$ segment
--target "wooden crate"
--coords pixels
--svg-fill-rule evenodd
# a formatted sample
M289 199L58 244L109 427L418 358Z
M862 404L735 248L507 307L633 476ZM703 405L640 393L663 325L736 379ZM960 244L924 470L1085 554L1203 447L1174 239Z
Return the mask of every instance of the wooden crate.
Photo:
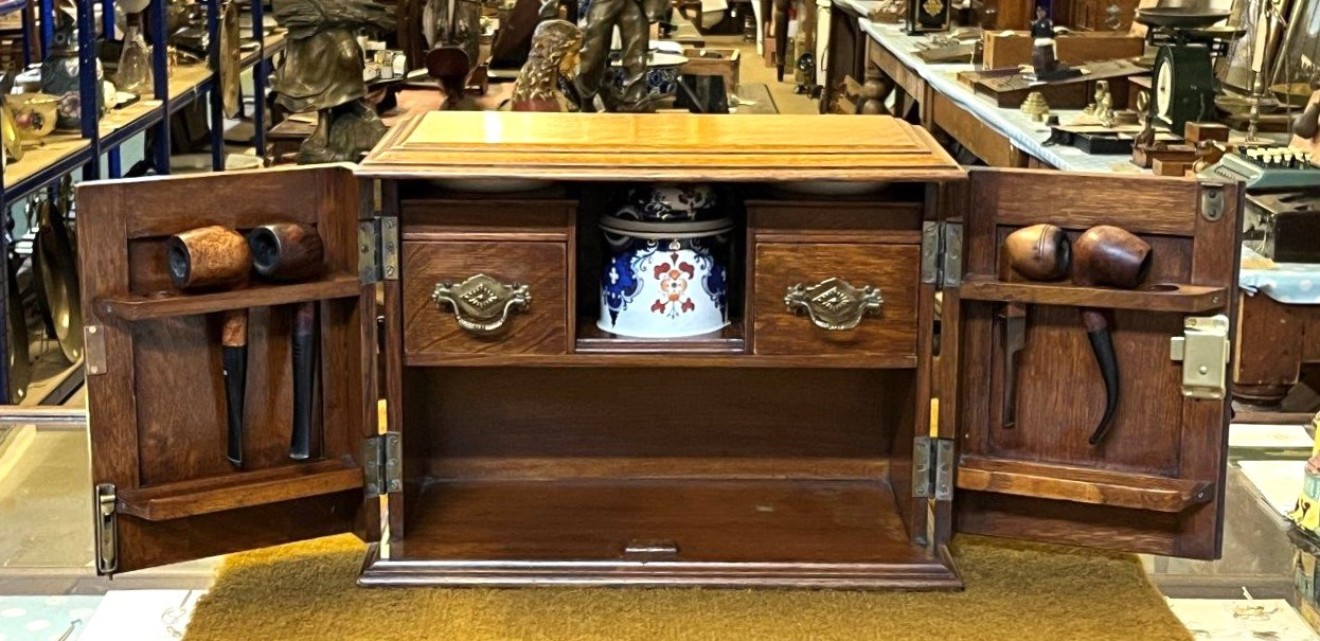
M739 82L740 52L735 49L704 49L690 48L684 50L683 54L688 60L680 69L680 74L701 75L718 75L724 77L726 91L732 92L737 89Z
M1073 65L1094 61L1130 58L1142 55L1144 48L1144 39L1116 32L1091 32L1060 35L1055 38L1056 48L1056 57L1061 63ZM1030 65L1034 40L1027 31L997 32L986 31L984 35L984 68L990 69Z

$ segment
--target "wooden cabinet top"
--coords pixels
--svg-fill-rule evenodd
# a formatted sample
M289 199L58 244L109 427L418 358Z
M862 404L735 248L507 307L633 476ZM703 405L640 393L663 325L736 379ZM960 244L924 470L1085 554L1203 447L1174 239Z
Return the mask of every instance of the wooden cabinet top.
M762 181L819 180L855 181L939 181L964 179L965 173L925 130L889 117L854 118L807 115L578 114L499 112L430 112L395 127L360 166L359 175L402 178L516 178L574 180L683 180Z

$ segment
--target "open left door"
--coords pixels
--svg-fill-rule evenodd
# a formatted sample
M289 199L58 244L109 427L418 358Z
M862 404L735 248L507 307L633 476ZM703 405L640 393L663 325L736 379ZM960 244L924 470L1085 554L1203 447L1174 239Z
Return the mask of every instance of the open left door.
M1228 362L1235 323L1242 195L1238 186L1187 179L1092 175L1039 171L972 170L967 207L946 215L963 226L962 282L945 290L945 335L957 348L945 351L943 380L958 389L943 389L941 417L956 424L955 531L1196 558L1215 558L1220 553L1229 409ZM1140 237L1150 248L1148 268L1135 289L1108 287L1103 274L1091 285L1097 264L1075 243L1069 274L1054 282L1030 281L1008 265L1004 239L1015 230L1041 223L1057 225L1074 241L1093 225L1114 225ZM1093 439L1111 396L1090 336L1107 326L1117 371L1114 412L1106 434Z
M359 218L369 212L359 197L359 182L349 166L93 183L78 187L78 238L85 336L98 573L110 574L353 530L368 539L378 537L378 501L364 497L364 447L377 433L374 289L359 277ZM172 235L214 224L242 232L279 221L313 226L323 245L323 272L281 283L252 276L249 284L184 291L173 286L167 241ZM241 341L247 345L241 435L236 442L229 431L226 368L233 375L233 348ZM295 404L308 419L296 421L310 437L304 458L294 438ZM295 342L314 346L310 361L293 355ZM295 402L295 386L310 381L309 401ZM201 250L190 264L195 274L206 268Z

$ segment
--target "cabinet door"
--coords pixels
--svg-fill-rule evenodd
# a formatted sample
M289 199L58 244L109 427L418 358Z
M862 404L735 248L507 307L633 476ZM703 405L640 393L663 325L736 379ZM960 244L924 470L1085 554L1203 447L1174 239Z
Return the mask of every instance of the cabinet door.
M1237 185L1208 184L1191 179L1093 175L1023 170L972 170L967 202L962 211L945 211L949 221L962 223L963 247L961 282L944 290L945 337L956 358L943 359L944 379L957 389L944 388L940 416L956 425L955 524L956 531L1196 558L1214 558L1220 551L1229 403L1227 384L1228 337L1233 337L1239 255L1241 194ZM1094 225L1113 225L1133 233L1150 246L1148 269L1135 289L1082 285L1094 266L1075 245L1070 275L1057 282L1029 282L1009 266L1003 243L1008 233L1039 222L1059 226L1074 240ZM1105 412L1108 394L1086 325L1107 324L1117 366L1116 407L1107 434L1094 446L1091 438Z
M358 235L362 188L347 165L317 168L94 183L79 187L78 241L87 359L93 493L97 501L97 570L109 574L353 530L374 539L378 520L364 502L364 439L376 433L375 296L359 279ZM168 273L167 241L171 235L212 224L243 231L272 222L296 222L314 226L323 244L324 274L292 283L263 282L255 276L245 285L187 294L175 288ZM291 457L294 392L293 328L297 314L312 309L314 355L312 380L309 457L297 461ZM245 312L247 353L240 465L231 462L222 340L226 319Z

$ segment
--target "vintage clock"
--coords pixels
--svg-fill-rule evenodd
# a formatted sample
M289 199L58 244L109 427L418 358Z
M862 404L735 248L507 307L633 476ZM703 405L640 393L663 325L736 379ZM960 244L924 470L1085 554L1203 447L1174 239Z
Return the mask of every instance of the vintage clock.
M396 125L363 163L79 185L79 232L98 573L110 574L347 531L371 544L360 579L363 585L771 587L949 589L963 585L947 543L958 532L1205 559L1221 552L1229 402L1226 384L1237 309L1238 183L1033 170L963 169L923 129L890 117L431 112ZM646 181L717 183L733 219L734 259L727 272L729 325L716 333L678 340L623 338L600 329L600 287L609 277L600 222L617 208L613 194ZM169 236L205 224L247 230L278 220L314 226L323 241L326 273L317 280L196 293L174 290L164 265ZM1005 235L1043 222L1075 235L1099 224L1120 225L1153 246L1147 280L1136 290L1022 281L1000 272ZM229 310L247 310L248 356L242 468L227 460L221 340ZM315 405L308 458L289 457L295 390L290 359L298 314L306 302L317 308ZM1122 393L1103 444L1088 443L1108 399L1078 307L1112 314ZM821 196L821 185L867 193ZM659 301L639 294L628 303L650 309Z
M1214 104L1213 75L1209 52L1206 47L1193 44L1181 46L1163 46L1158 52L1154 68L1153 93L1151 104L1152 115L1157 123L1167 126L1174 132L1182 132L1186 123L1200 121L1213 114Z

